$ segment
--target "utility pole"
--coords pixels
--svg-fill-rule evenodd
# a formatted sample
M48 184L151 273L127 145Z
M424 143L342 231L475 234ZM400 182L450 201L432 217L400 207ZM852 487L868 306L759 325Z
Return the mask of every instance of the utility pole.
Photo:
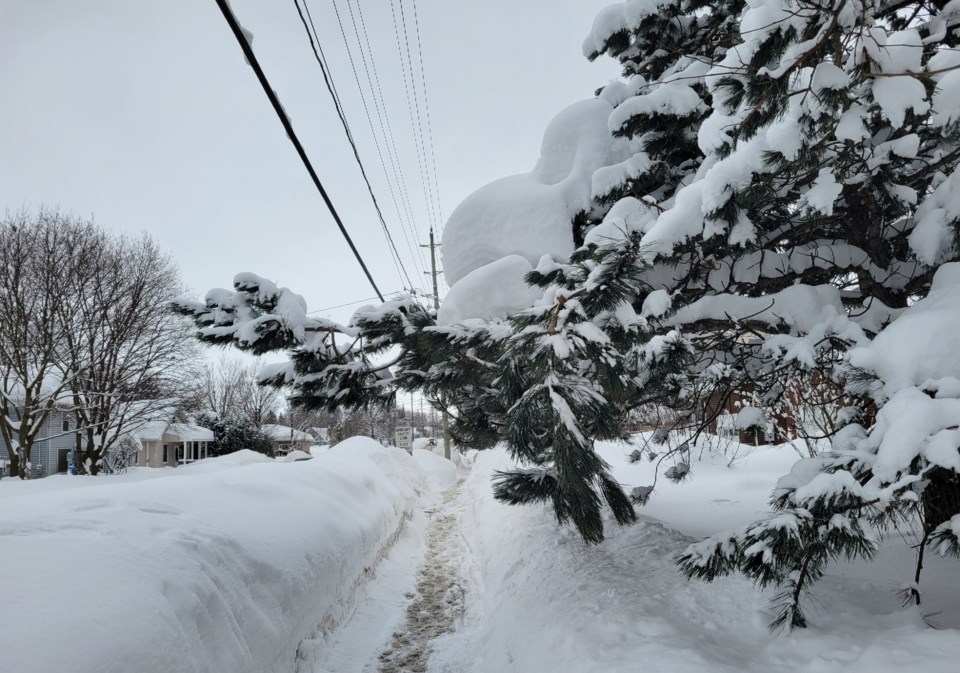
M434 309L439 310L439 297L437 277L438 275L436 263L436 248L439 247L435 242L433 226L431 226L429 234L429 245L422 245L419 247L429 247L431 260L431 270L430 274L432 277L434 301ZM442 412L442 425L444 441L444 458L451 459L449 424L447 411L443 407ZM441 396L441 405L444 402Z

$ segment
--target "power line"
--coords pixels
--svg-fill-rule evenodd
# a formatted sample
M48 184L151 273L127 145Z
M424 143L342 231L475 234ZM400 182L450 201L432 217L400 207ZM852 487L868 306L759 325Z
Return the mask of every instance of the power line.
M405 204L407 213L410 218L409 197L406 198L406 185L401 189L400 185L403 181L400 173L401 179L397 180L397 174L396 161L393 155L389 152L390 148L388 144L387 149L394 168L394 180L391 181L390 174L387 170L386 166L377 136L374 130L364 94L360 85L352 55L338 11L337 5L334 2L334 10L337 14L338 22L351 65L361 98L364 105L364 109L374 142L380 162L395 209L402 228L407 245L408 251L412 251L407 226L404 222L403 215L403 211L398 204L396 192L400 192L400 201ZM319 39L318 34L314 25L307 1L303 0L303 3L314 34L317 38L318 47L319 45ZM343 107L339 100L339 95L335 87L333 87L342 111ZM423 263L421 258L421 265L414 271L420 271L423 267ZM320 52L326 62L326 59L321 47ZM417 260L414 258L414 266L417 267ZM395 191L393 183L398 183ZM330 70L329 63L326 68ZM379 105L377 108L379 117ZM381 130L383 125L381 120Z
M386 103L383 99L382 91L379 87L379 78L377 77L379 95L374 90L374 79L371 75L367 57L367 52L370 52L370 61L373 65L374 74L377 75L373 54L368 41L366 51L363 48L351 0L346 0L351 23L358 47L358 51L361 57L368 85L380 125L381 132L384 136L384 143L387 149L387 154L393 158L390 141L384 126L384 116L389 123L389 116L386 112ZM422 269L426 267L422 254L417 244L417 238L416 229L413 223L412 213L410 217L412 234L406 227L404 231L412 254L418 254ZM357 12L363 12L358 1ZM338 4L334 0L335 12ZM371 122L371 133L375 132ZM384 109L381 110L381 103ZM384 171L386 175L386 165Z
M355 305L364 302L371 301L379 297L371 297L335 306L328 307L307 312L308 314L312 314L324 312L336 309ZM396 291L390 292L387 294L397 294L401 291Z
M443 212L440 200L440 196L436 158L432 129L432 122L429 103L429 98L426 86L425 72L417 6L416 0L413 0L413 5L418 53L421 73L421 81L425 105L431 158L437 202L439 231L442 237L444 223L443 216Z
M405 203L412 232L411 237L415 243L414 248L420 256L421 263L425 270L426 264L421 249L416 243L419 237L417 233L403 172L398 169L399 160L395 158L399 156L387 108L386 100L383 93L373 51L367 31L361 2L357 0L357 9L367 50L370 56L370 63L373 70L374 80L378 91L374 96L375 104L378 100L383 106L383 115L380 119L381 129L384 134L389 156L393 165L395 176L399 176L399 182L403 187L402 196L406 197ZM351 10L351 19L359 45L359 35L356 30L356 23L353 16L351 2L347 0L348 6ZM364 53L361 45L360 52L363 57ZM386 124L386 131L384 131L384 120ZM369 82L370 78L368 70L367 75ZM379 117L379 104L377 108ZM364 63L366 68L366 57Z
M339 215L322 184L293 128L291 123L260 65L242 29L230 8L227 0L215 0L245 55L248 63L253 69L274 110L296 150L328 209L379 299L385 301L370 272L348 233Z
M401 45L399 31L394 4L394 0L391 0L391 10L395 35L397 40L398 52L404 77L404 83L408 109L416 148L421 178L424 189L424 198L429 220L435 215L429 178L425 169L424 156L425 152L423 140L422 126L420 122L419 101L416 95L416 83L410 55L409 40L403 10L402 0L398 0L401 16L403 22L404 42L406 46L407 63L410 71L410 81L408 85L407 69L404 65L403 50ZM414 105L410 103L410 87L414 89ZM417 124L414 123L414 106L417 114ZM417 133L418 125L420 130L419 139Z
M355 81L357 85L366 118L370 127L376 149L385 173L387 177L387 181L393 195L393 188L390 182L386 169L382 151L378 137L375 131L368 103L362 86L360 80L353 55L339 11L336 1L334 0L333 5L339 27L347 53ZM404 233L408 248L416 264L416 255L407 233L407 229L404 226ZM396 198L394 195L394 203L399 215L399 208L396 203ZM377 98L373 95L375 103ZM401 225L403 224L401 217Z
M399 275L402 270L402 276L406 278L408 287L413 288L413 284L398 252L394 241L373 190L337 94L332 83L332 75L325 64L325 60L318 51L319 37L314 42L314 36L311 32L298 0L294 0L295 6L311 45L315 58L320 66L327 89L333 100L338 115L371 198L393 257L393 261Z

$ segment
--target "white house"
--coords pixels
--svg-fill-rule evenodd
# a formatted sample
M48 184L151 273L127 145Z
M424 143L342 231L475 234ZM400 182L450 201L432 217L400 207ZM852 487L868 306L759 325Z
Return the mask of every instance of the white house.
M212 430L195 425L183 423L173 423L162 421L152 421L141 426L130 434L139 442L140 447L137 457L137 464L142 466L159 467L182 465L208 457L208 444L214 440L214 434Z

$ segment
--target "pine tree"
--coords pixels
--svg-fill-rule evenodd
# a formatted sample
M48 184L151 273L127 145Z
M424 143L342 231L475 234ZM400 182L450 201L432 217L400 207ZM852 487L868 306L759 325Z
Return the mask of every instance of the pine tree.
M885 335L926 333L916 328L938 310L956 299L957 232L960 221L960 96L959 12L950 3L865 0L777 0L748 4L739 0L633 0L603 10L583 46L586 57L612 56L621 62L624 78L596 92L610 106L611 137L630 143L631 156L590 175L594 203L569 222L578 249L567 259L544 258L526 280L543 292L536 306L507 318L445 325L409 297L359 310L347 326L306 318L302 298L250 274L237 277L234 292L213 291L204 304L180 302L177 309L196 318L202 339L258 352L291 348L291 363L264 373L264 383L292 388L294 402L318 410L392 404L397 390L417 389L456 411L453 432L466 445L482 448L504 440L522 468L496 477L496 494L508 503L550 502L559 522L572 522L588 543L603 539L601 504L606 501L620 524L635 520L626 495L593 450L594 441L622 437L624 416L648 403L671 406L679 423L704 433L723 405L712 404L740 391L771 408L797 380L831 381L845 395L831 454L798 465L773 498L776 515L733 536L696 545L679 560L686 575L708 579L736 571L783 590L777 625L804 626L801 595L832 558L870 557L884 526L898 517L920 515L926 543L953 554L960 550L957 441L950 426L930 421L901 455L884 444L887 434L904 435L891 410L922 410L928 417L947 420L960 391L960 364L948 350L938 350L941 381L895 381L876 353L898 353ZM638 487L632 497L640 505L650 496L650 487ZM690 469L681 462L670 473L681 480ZM391 363L377 364L394 347L401 354Z

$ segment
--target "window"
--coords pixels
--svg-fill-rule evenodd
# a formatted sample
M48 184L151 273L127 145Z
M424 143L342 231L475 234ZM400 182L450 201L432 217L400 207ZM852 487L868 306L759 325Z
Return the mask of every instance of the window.
M62 422L62 431L67 433L70 429L70 423L69 419L65 418L64 418Z
M168 461L168 444L163 444L162 447L162 461L165 465Z

